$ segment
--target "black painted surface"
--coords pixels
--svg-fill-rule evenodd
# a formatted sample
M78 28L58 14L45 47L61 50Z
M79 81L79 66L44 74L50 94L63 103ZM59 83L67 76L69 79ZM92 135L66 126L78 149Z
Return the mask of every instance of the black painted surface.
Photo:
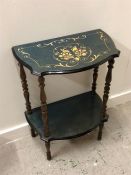
M71 73L83 71L97 66L107 61L112 58L117 57L118 57L120 52L117 50L111 38L103 31L101 29L76 34L57 38L33 43L16 46L12 48L14 56L16 57L16 59L29 69L30 69L31 73L39 76L41 75L54 74Z
M42 117L40 108L36 108L32 110L32 114L27 114L26 112L26 116L27 120L32 127L36 129L42 140L47 140L45 141L52 140L67 139L75 137L80 136L89 132L98 126L101 122L101 117L102 101L98 95L95 92L94 96L91 91L86 93L82 94L62 100L48 105L49 125L50 137L45 139L44 134L44 133L43 125L41 116Z

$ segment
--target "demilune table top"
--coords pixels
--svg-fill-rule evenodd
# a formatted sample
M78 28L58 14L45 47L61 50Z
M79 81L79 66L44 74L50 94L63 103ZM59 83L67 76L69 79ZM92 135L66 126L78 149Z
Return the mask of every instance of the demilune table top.
M97 30L70 35L42 41L25 44L17 46L14 46L12 49L14 55L19 62L20 62L30 70L32 74L34 74L38 76L52 74L58 74L73 73L82 71L87 70L100 65L112 58L118 57L120 53L120 51L116 48L114 43L110 37L103 31L101 29L97 29Z

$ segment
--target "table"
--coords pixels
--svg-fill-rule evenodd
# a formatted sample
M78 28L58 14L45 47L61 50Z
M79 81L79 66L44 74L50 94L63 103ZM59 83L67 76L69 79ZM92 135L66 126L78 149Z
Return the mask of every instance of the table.
M106 114L107 104L112 76L112 70L114 62L114 58L119 57L120 51L116 48L114 43L110 37L106 33L100 29L90 31L56 38L32 43L20 45L12 47L12 50L15 57L18 60L20 69L20 76L24 95L26 103L26 110L25 115L28 122L31 128L31 134L33 138L38 134L41 140L45 142L47 153L47 159L51 160L50 142L53 140L71 139L77 137L78 137L90 132L97 127L99 127L98 140L101 140L102 136L102 131L104 124L108 119L108 115ZM88 70L90 69L94 69L93 75L92 86L91 91L84 93L49 104L46 103L46 95L44 89L45 76L55 74L67 74L79 72ZM28 86L25 72L24 67L30 70L33 75L38 76L38 80L40 89L40 96L41 106L33 109L31 107L31 103L29 97ZM103 99L96 93L96 85L98 74L98 70L99 66L108 61L108 70L106 75Z

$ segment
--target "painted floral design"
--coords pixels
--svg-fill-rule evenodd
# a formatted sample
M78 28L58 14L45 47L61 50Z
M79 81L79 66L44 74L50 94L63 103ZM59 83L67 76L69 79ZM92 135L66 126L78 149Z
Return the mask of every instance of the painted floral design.
M89 57L91 53L91 49L87 47L81 45L77 43L76 43L63 47L58 47L54 49L54 54L56 58L58 61L62 61L70 63L76 63L83 59L84 60L88 57Z

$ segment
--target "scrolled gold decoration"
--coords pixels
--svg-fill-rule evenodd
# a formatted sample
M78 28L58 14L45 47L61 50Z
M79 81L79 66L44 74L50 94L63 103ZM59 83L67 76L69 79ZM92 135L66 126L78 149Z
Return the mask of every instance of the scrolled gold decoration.
M100 38L104 43L107 49L110 50L110 48L107 43L108 39L106 35L101 31L98 31L100 32L96 32L100 35Z
M96 60L97 58L101 56L101 54L96 54L98 55L94 55L90 57L91 59L90 63L91 62L92 62Z
M35 65L36 63L39 68L45 67L50 68L51 68L51 65L50 64L44 65L40 65L38 61L34 58L31 57L31 54L28 53L22 50L25 48L18 48L18 50L22 55L23 53L23 56L24 58L32 60L33 63L34 61Z

